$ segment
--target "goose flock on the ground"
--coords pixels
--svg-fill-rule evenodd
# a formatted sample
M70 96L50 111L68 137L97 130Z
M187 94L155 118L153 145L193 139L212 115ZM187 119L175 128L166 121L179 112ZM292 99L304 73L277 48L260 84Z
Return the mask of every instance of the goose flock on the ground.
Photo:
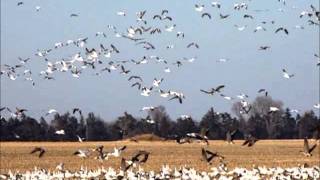
M117 170L110 167L107 168L103 167L95 169L89 169L82 167L76 171L68 170L63 164L59 164L55 170L51 171L35 167L34 170L23 173L10 171L6 174L1 174L0 179L133 179L131 180L140 179L183 179L208 180L212 179L229 180L237 179L238 180L255 180L266 179L275 180L282 179L286 180L295 179L320 179L320 170L319 166L314 166L310 167L306 164L296 167L283 168L279 167L270 168L264 167L255 167L251 169L241 168L235 168L230 170L223 164L212 168L208 172L202 171L197 171L196 169L188 167L172 168L167 165L163 165L161 169L158 172L154 171L146 171L139 166L134 170L125 171L121 169Z
M111 36L124 39L146 52L144 56L123 60L116 60L118 55L124 51L114 42L106 43L102 41L94 46L88 46L89 36L57 42L47 47L35 50L34 56L26 57L17 57L18 63L12 65L6 64L1 65L1 79L3 76L13 81L20 79L30 82L36 89L37 83L34 79L34 75L49 81L55 80L55 73L68 73L74 78L78 78L90 68L96 76L101 76L107 73L117 73L127 79L129 86L137 90L140 95L146 97L157 95L170 101L176 101L180 104L184 103L186 96L184 92L171 89L164 89L160 86L167 80L162 77L154 77L153 81L149 83L145 81L143 77L135 72L134 68L129 69L129 64L136 66L141 66L152 63L157 65L165 73L169 73L183 67L187 64L192 64L198 60L198 54L202 46L199 42L189 39L187 34L181 30L179 24L166 8L156 13L152 13L147 10L140 11L135 14L128 14L125 10L120 10L114 15L137 20L124 30L118 29L116 25L106 25L106 29L97 31L93 38L107 39ZM319 167L271 168L258 167L251 170L236 168L230 171L223 167L213 168L211 172L199 172L191 168L171 169L167 166L163 166L159 173L145 171L139 167L136 171L132 170L142 163L147 163L150 152L141 150L128 159L120 159L121 167L119 172L111 168L107 169L88 170L84 168L76 172L72 172L64 169L63 163L58 166L57 171L51 172L42 169L38 169L23 174L10 172L5 175L1 175L1 178L12 177L19 177L47 179L68 177L79 178L90 178L103 177L110 178L127 177L131 179L143 178L157 178L210 179L214 178L229 179L237 178L250 179L257 179L267 177L271 179L287 179L294 178L298 179L311 177L320 178L320 172ZM249 30L254 34L272 30L276 36L291 36L291 28L280 24L273 20L267 21L258 19L255 15L258 10L250 10L250 1L235 3L232 8L235 13L226 13L219 10L225 5L217 1L205 4L196 3L189 11L198 14L200 19L206 22L215 19L222 24L227 22L228 18L238 15L240 11L245 12L242 16L246 21L255 20L255 27ZM181 57L173 61L165 57L153 54L154 49L163 49L170 51L176 48L175 44L167 44L163 47L158 46L153 40L169 34L174 34L174 41L183 41L185 50L195 54L189 57ZM223 90L228 88L228 84L210 85L206 87L200 88L198 92L211 96L218 96L228 101L240 100L242 106L240 113L248 114L251 109L247 94L241 93L235 96L227 95ZM83 158L89 158L93 154L97 154L94 158L100 161L106 160L111 156L119 158L121 153L128 147L114 148L113 152L105 152L103 145L92 149L77 149L73 155ZM320 15L319 9L312 4L296 17L305 20L306 25L295 25L295 29L306 30L305 26L319 29ZM197 141L204 142L209 145L207 134L208 130L203 128L200 132L187 133L184 137L176 137L176 143L181 144ZM224 156L217 152L202 148L199 154L205 162L210 163L215 157L223 161ZM66 57L51 58L51 53L71 46L77 48L76 52ZM17 107L14 111L12 108L1 106L1 115L6 111L13 117L19 117L29 110ZM46 64L46 68L37 73L27 67L30 61L39 60ZM297 75L285 66L278 69L284 79L294 79ZM307 139L305 137L302 154L309 157L316 146L316 142L310 147ZM31 150L31 154L37 154L38 158L43 158L48 150L42 147L35 147ZM250 147L254 146L258 139L249 134L242 145ZM230 144L234 144L233 140L237 130L227 132L226 141ZM251 28L247 25L236 24L231 26L240 32ZM254 50L266 52L273 48L269 45L260 45ZM258 87L256 93L268 96L271 90ZM59 113L56 109L50 108L42 115L47 116ZM319 52L314 52L315 66L320 66ZM152 111L157 107L151 106L145 106L140 109L147 112ZM69 18L81 18L82 14L78 13L71 13ZM230 58L219 58L216 63L227 63ZM17 3L17 8L23 8L28 3L21 1ZM274 113L280 110L279 107L270 107L269 113ZM151 124L156 123L148 115L144 120ZM58 129L55 134L63 136L66 132L62 129ZM82 114L81 109L77 108L72 109L73 114L77 113ZM35 12L44 11L40 6L35 6ZM278 0L284 7L288 6L285 0ZM312 108L320 109L320 103L315 103ZM181 119L189 119L191 115L181 115ZM77 136L80 143L86 140L81 137ZM277 11L286 12L282 8ZM259 11L270 11L267 9Z

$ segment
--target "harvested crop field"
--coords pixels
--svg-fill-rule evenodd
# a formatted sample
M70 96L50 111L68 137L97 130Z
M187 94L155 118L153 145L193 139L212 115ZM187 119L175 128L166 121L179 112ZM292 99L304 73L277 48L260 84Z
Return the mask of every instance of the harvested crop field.
M224 141L211 141L209 146L200 143L184 144L180 145L172 141L140 141L139 143L126 141L104 142L85 142L81 143L77 142L1 142L1 174L10 170L19 170L20 172L33 169L36 166L41 168L54 170L58 163L64 162L66 168L72 170L78 169L82 166L95 169L101 166L119 168L121 157L117 158L113 157L102 163L94 159L95 154L94 151L88 159L82 159L72 154L78 149L90 149L96 147L96 145L104 145L104 151L112 151L114 147L119 147L126 144L127 148L121 155L123 158L130 158L137 150L145 150L151 153L148 160L142 167L146 170L159 170L163 164L167 164L171 167L177 167L184 166L193 167L199 170L209 170L211 167L220 164L217 158L211 166L201 160L201 148L204 147L209 150L217 152L225 157L225 162L229 168L240 167L250 168L254 165L272 167L276 166L287 167L295 166L306 163L310 165L320 165L319 146L315 150L312 157L304 157L299 151L303 149L303 140L262 140L257 142L255 146L251 147L244 147L240 145L244 142L239 140L233 145L226 144ZM42 158L38 158L36 154L29 154L32 149L37 146L41 146L47 151ZM311 140L309 144L314 144L315 140Z

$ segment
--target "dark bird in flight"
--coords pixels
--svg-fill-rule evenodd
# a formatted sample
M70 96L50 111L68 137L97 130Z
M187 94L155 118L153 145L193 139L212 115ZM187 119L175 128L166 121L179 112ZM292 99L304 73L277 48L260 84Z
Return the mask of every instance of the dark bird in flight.
M250 135L248 136L247 136L243 144L242 145L242 146L246 146L251 147L259 140L257 139L251 135Z
M187 46L187 48L189 48L193 46L197 48L199 48L199 45L197 43L193 42L191 44L190 42Z
M146 161L147 161L150 154L150 152L145 151L141 150L137 152L131 159L132 163L146 163Z
M173 96L173 97L168 100L171 100L178 99L178 100L181 105L183 101L181 97L176 95Z
M220 85L215 88L212 88L208 91L200 89L200 91L210 95L214 95L214 93L217 93L215 92L220 93L221 91L225 86L226 85Z
M142 82L143 82L142 78L139 76L130 76L128 79L128 81L131 81L133 79L137 79L141 81Z
M242 17L247 18L254 19L254 17L252 15L246 14Z
M207 145L209 145L209 143L207 135L209 132L209 128L202 128L200 132L201 133L189 133L185 136L187 137L195 139L206 142Z
M71 17L78 17L79 15L74 13L69 16Z
M200 16L203 18L206 16L210 19L211 19L211 15L208 13L204 13Z
M287 34L288 36L289 32L286 28L280 27L277 29L276 29L275 33L279 33L277 32L281 31L285 32L286 36Z
M152 17L154 18L153 19L159 18L157 19L162 20L164 20L169 19L167 20L172 21L172 17L168 16L164 16L156 15Z
M140 90L142 85L140 84L142 83L137 82L133 84L132 83L131 87L138 86L139 91Z
M77 108L73 108L72 112L73 112L74 115L77 111L81 117L82 116L82 112L81 109Z
M299 152L303 154L307 157L309 157L313 155L311 154L314 149L315 149L317 145L316 142L310 149L307 137L305 137L304 140L304 150Z
M267 89L262 89L258 90L258 94L259 93L265 92L265 96L268 96L268 91L265 90Z
M117 53L120 53L120 51L112 44L110 45L113 51Z
M260 46L259 50L267 50L271 48L270 46Z
M20 6L24 4L25 3L21 1L17 3L17 6Z
M202 155L202 160L206 161L207 163L211 164L211 161L216 157L217 157L221 160L225 159L224 158L224 157L215 152L212 152L203 148L202 149L201 151Z
M44 148L40 147L36 147L29 153L32 154L38 152L39 152L39 153L38 157L41 158L44 154L46 152Z
M237 131L237 129L233 131L228 130L230 131L227 131L226 136L226 140L228 144L234 144L233 139L234 141L234 137Z
M220 19L225 19L229 17L230 15L229 14L223 15L220 13Z
M126 70L124 66L122 64L121 66L121 72L119 73L123 74L127 74L131 71L130 70Z

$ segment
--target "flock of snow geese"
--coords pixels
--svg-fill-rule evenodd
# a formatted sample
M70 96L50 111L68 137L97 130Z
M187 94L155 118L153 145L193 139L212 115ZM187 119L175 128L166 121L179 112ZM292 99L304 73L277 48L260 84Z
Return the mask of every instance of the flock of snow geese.
M184 57L172 62L166 58L156 55L146 55L136 59L132 58L128 60L112 60L122 51L113 43L106 44L102 42L95 47L89 47L86 42L90 41L89 37L79 37L81 38L68 40L65 42L58 42L54 44L52 48L38 49L35 54L36 57L27 57L27 58L18 57L19 63L14 65L5 64L1 66L1 75L6 75L10 80L14 81L20 78L30 82L33 86L37 86L33 77L34 73L32 70L27 68L29 61L37 57L43 60L47 67L43 70L37 73L40 77L46 80L55 80L54 74L59 72L62 73L71 73L72 77L79 79L86 69L91 69L95 71L95 75L99 76L106 72L110 73L118 71L121 75L128 76L128 81L133 88L137 88L142 96L148 97L152 94L158 94L163 98L167 98L170 100L177 100L181 105L186 97L184 93L169 89L165 90L161 88L161 84L166 80L163 77L159 78L155 77L151 85L146 83L143 77L133 74L133 70L127 68L128 63L141 66L148 63L160 63L164 65L163 69L164 73L171 73L173 66L180 68L186 63L192 63L197 59L196 55L189 57ZM148 14L147 10L136 12L136 24L133 24L124 31L119 30L115 25L107 25L107 31L97 31L94 37L99 38L107 39L111 36L118 38L123 38L134 44L139 48L142 48L149 52L153 53L154 49L159 48L152 41L152 37L160 38L159 34L176 33L176 39L185 39L185 33L179 30L174 17L170 15L169 10L164 9L156 14ZM319 11L312 3L309 8L304 10L299 14L297 14L297 18L306 19L306 22L311 26L319 27L320 16ZM254 28L253 32L256 33L260 31L270 31L263 25L270 24L275 25L274 34L281 33L285 35L290 35L289 28L282 26L276 26L278 23L273 20L269 22L263 21ZM55 61L47 56L59 49L67 48L74 45L79 50L68 57L62 57ZM257 10L249 11L250 3L243 2L233 4L234 11L244 11L243 19L256 19L254 14ZM223 94L222 90L227 85L219 85L218 87L207 90L200 89L200 92L210 95L218 94L227 101L231 101L236 98ZM211 9L206 4L195 4L194 9L195 13L200 13L201 18L212 18ZM242 103L243 107L240 113L249 113L251 108L250 103L246 100L249 96L243 93L237 96ZM189 42L185 46L189 51L194 52L202 46L196 42ZM292 79L296 75L283 68L282 71L284 79ZM6 109L15 117L27 110L17 108L17 112L12 112L9 108L2 107L1 111ZM218 11L224 5L219 2L212 2L210 6ZM132 17L124 11L117 11L116 15L126 18ZM266 51L272 47L268 45L262 45L257 49L260 51ZM229 18L234 14L223 14L219 13L220 20ZM320 66L320 58L318 52L313 55L317 60L317 66ZM243 31L247 26L240 26L236 24L235 26L239 31ZM59 113L54 109L49 109L45 115L55 113ZM72 13L70 18L80 18L80 14ZM17 6L22 8L26 4L22 1L17 3ZM265 92L266 97L268 93L266 89L258 89L258 93ZM276 107L270 107L270 112L274 112L280 110ZM174 44L169 44L164 48L169 49L175 48ZM158 25L153 26L149 25L150 21L159 22ZM320 109L320 103L313 104L313 108ZM216 62L226 62L230 59L222 58ZM279 0L284 6L287 4L284 0ZM40 11L42 7L36 6L36 11ZM300 24L295 28L305 29ZM280 12L284 9L278 9Z
M118 171L110 167L106 168L102 167L95 170L90 170L82 166L78 171L73 171L65 169L63 165L58 166L56 171L50 171L43 169L36 168L32 171L28 171L24 173L14 172L10 172L7 174L1 174L0 179L130 179L134 180L143 179L141 180L150 179L183 179L208 180L212 179L231 180L235 179L246 180L273 179L271 180L284 179L320 179L320 170L318 166L309 167L306 165L302 165L298 167L288 168L274 167L276 168L259 167L255 167L251 170L243 168L235 168L230 170L222 164L221 166L211 168L210 172L198 171L193 168L184 167L178 168L171 168L167 165L163 165L159 172L151 171L146 171L140 167L136 170L129 170L125 173L122 169Z
M138 59L120 60L113 60L122 50L114 43L101 43L94 47L88 47L87 42L91 40L87 37L78 38L56 43L49 48L38 49L32 57L18 57L19 63L12 65L5 64L1 66L1 77L5 76L14 81L20 78L30 82L35 87L36 83L33 77L34 73L45 80L55 80L54 73L70 73L72 77L79 78L88 69L93 69L95 75L100 76L104 74L117 72L125 77L132 88L136 88L141 96L147 97L152 94L156 94L171 101L176 101L182 104L185 98L185 94L171 89L165 90L161 88L161 84L166 80L161 77L155 77L151 85L146 83L142 77L133 73L133 69L128 69L127 63L142 66L148 63L154 63L163 65L163 73L171 73L172 69L182 67L186 63L192 63L197 60L197 56L184 57L171 63L167 58L156 55L145 55ZM95 178L101 176L114 178L127 176L131 179L144 178L175 178L208 179L220 177L227 179L242 177L253 179L264 177L269 177L274 179L292 177L299 179L303 177L313 177L320 178L320 171L318 167L300 167L291 169L273 168L257 168L250 171L239 168L229 171L223 167L215 168L210 173L198 172L193 169L184 168L173 170L166 166L162 168L159 174L152 172L145 172L140 167L135 173L129 169L147 161L151 152L143 151L138 151L133 157L128 160L121 158L121 169L119 173L112 169L99 169L95 171L83 169L77 172L71 172L64 169L61 163L57 168L58 172L49 172L42 169L15 175L11 174L1 175L2 178L15 176L30 177L44 179L55 177ZM174 17L170 15L170 11L165 9L156 14L150 14L145 10L137 12L135 16L131 16L124 11L119 11L115 14L124 18L136 18L136 22L124 31L119 30L115 25L107 25L106 31L97 31L94 37L106 39L110 36L126 39L129 43L133 43L136 47L152 53L154 49L159 48L150 39L154 37L160 38L160 34L175 33L178 40L186 39L187 34L179 30ZM99 146L91 150L80 149L73 153L81 158L88 158L92 152L98 152L95 158L102 162L112 156L117 157L128 147L114 148L114 152L103 152L103 146ZM305 19L309 26L319 27L320 17L320 12L313 4L296 16ZM189 133L184 137L177 137L176 140L178 144L191 143L195 139L209 144L205 129L199 133ZM214 87L207 87L199 90L203 93L212 96L218 94L228 102L236 98L224 94L223 89L228 85L218 85ZM68 57L63 57L56 61L48 56L59 49L67 48L73 46L79 50ZM194 12L199 14L200 18L207 19L213 19L212 10L205 4L194 4ZM34 58L41 58L46 65L46 69L36 73L26 67ZM243 15L244 19L255 19L254 14L249 14L250 3L235 3L233 7L234 11L242 11L247 12ZM224 157L216 152L212 152L202 147L201 154L205 162L210 163L214 158L218 158L222 161ZM240 113L248 114L251 109L250 103L246 99L250 96L242 93L236 96L241 101L242 109ZM28 110L23 108L17 108L13 110L8 107L1 107L1 111L7 111L14 117L18 117L24 114ZM269 30L263 25L270 24L276 26L277 22L273 21L263 21L253 29L253 34ZM188 51L195 52L201 48L201 44L189 40L184 46ZM283 33L286 37L291 34L286 26L278 26L273 29L275 34ZM316 146L309 147L307 138L305 138L303 154L309 157ZM251 147L258 141L254 136L248 136L242 145ZM38 158L43 157L46 151L43 147L35 147L30 154L39 153ZM295 74L282 68L283 78L288 79L294 78ZM233 137L236 132L229 131L226 135L226 142L233 144ZM218 2L212 2L209 6L218 10L224 5ZM219 20L230 18L233 14L225 14L219 13ZM262 45L256 50L263 51L268 51L272 46ZM141 108L141 111L153 111L157 107L147 106ZM237 30L244 31L248 26L233 25ZM314 56L317 61L316 65L320 67L320 59L319 54L315 52ZM56 109L49 109L44 115L59 113ZM268 96L268 90L261 88L257 92ZM164 49L170 50L176 47L172 44L167 44ZM158 26L148 26L150 20L158 22ZM270 107L269 113L281 110L277 107ZM216 61L223 64L230 59L222 58ZM72 13L69 18L79 18L80 14ZM59 135L65 135L64 129L54 132ZM82 114L80 108L74 108L72 112ZM18 8L23 8L25 2L17 2ZM148 115L145 119L151 124L155 123ZM190 115L181 115L181 119L189 119ZM316 103L313 108L320 109L320 103ZM41 6L36 6L35 11L42 11ZM277 0L281 3L286 6L286 0ZM79 142L83 142L84 138L77 136ZM302 25L297 25L296 29L304 29Z

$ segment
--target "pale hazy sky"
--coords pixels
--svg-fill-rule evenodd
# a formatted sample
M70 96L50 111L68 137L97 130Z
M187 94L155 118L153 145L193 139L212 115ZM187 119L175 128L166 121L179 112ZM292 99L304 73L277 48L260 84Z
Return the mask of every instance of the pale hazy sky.
M157 1L139 0L135 1L129 0L110 1L104 0L25 0L22 6L17 6L17 1L7 0L1 2L1 65L6 64L14 65L19 63L18 57L31 58L26 67L32 70L36 86L34 87L22 78L12 81L5 76L1 76L1 106L16 107L22 107L28 109L28 115L38 117L44 114L50 107L63 112L79 106L85 113L94 112L106 120L112 120L126 111L136 116L145 116L138 110L143 106L151 106L164 105L171 117L175 118L182 114L189 114L199 120L212 105L217 111L230 111L232 103L225 100L219 96L212 97L201 93L200 89L208 89L221 84L225 84L224 94L234 97L242 92L248 94L252 101L257 95L258 89L263 88L267 89L272 97L283 101L285 106L303 111L313 109L313 105L319 102L319 67L313 53L319 54L319 26L309 26L306 18L299 18L300 11L310 10L310 3L319 8L319 0L288 0L286 7L276 0L261 1L263 0L242 1L249 4L248 11L233 11L233 4L240 1L220 1L223 7L219 10L210 6L211 1L198 1L167 0ZM58 72L53 75L57 80L48 81L38 77L38 73L46 68L46 64L44 60L35 56L37 49L53 48L56 42L65 42L69 39L76 39L82 37L88 37L88 47L98 47L100 43L107 45L114 43L122 53L112 56L111 60L127 60L140 58L144 55L157 55L166 59L170 64L184 57L198 57L193 63L186 63L180 68L170 65L172 73L167 74L163 72L165 65L153 63L143 65L125 64L126 68L131 70L131 75L142 75L146 84L151 85L153 78L164 78L161 88L166 90L170 89L183 92L186 98L182 105L175 101L170 101L162 98L156 93L148 97L143 97L136 88L131 88L126 76L115 72L110 74L106 73L101 76L94 76L95 71L86 69L78 80L73 78L70 73L64 73ZM136 26L136 17L135 13L147 9L146 18L149 25L163 27L169 25L176 24L176 29L172 33L164 32L160 35L146 37L156 45L156 50L146 51L125 39L115 38L113 32L107 29L108 23L116 26L119 31L124 32L131 25ZM47 58L51 61L55 61L70 57L80 50L68 47L52 51ZM152 21L152 16L161 13L161 9L169 9L169 16L173 17L173 22ZM211 20L201 18L201 14L193 9L196 3L205 5L205 12L211 13L213 17ZM270 21L275 20L275 25L269 24L263 25L268 31L253 33L254 28L259 25L261 21ZM286 27L289 31L289 36L274 33L275 29L281 26ZM288 80L281 77L283 67L296 76ZM200 49L187 49L185 45L194 41L199 44ZM96 31L103 31L107 33L107 38L95 37ZM182 40L175 37L176 31L183 31L186 37ZM268 45L272 48L267 51L258 51L259 45ZM219 12L231 15L225 20L219 20ZM241 32L234 27L235 23L240 26L247 25L246 29ZM250 14L254 16L255 20L243 19L243 14ZM116 12L123 10L128 14L124 17L117 16ZM223 63L215 62L221 58L228 58L229 62ZM167 44L174 44L176 48L167 50ZM304 30L296 29L295 25L304 25ZM70 13L78 13L79 17L71 18ZM42 7L38 13L35 9L36 5ZM98 69L102 69L108 63L104 62ZM265 12L255 12L259 10L270 9ZM282 8L285 12L280 12L278 8Z

